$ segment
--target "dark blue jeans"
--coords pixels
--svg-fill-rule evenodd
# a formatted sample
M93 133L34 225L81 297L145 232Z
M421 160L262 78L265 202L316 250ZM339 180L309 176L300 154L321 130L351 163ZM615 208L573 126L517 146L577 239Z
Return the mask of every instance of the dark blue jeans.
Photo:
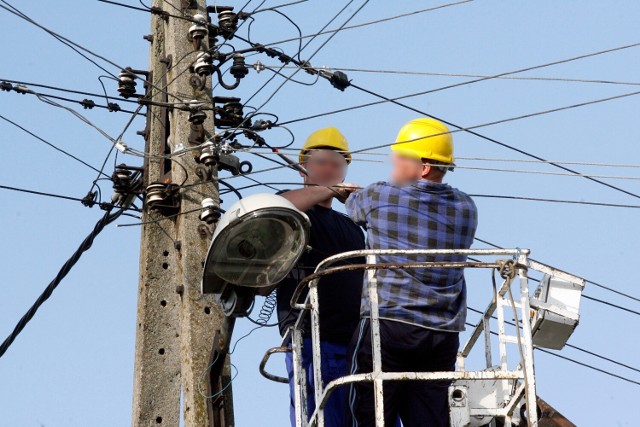
M321 365L323 381L325 385L331 381L347 374L347 358L348 346L329 342L321 341ZM345 415L346 389L342 387L333 391L325 407L325 427L346 427ZM303 368L306 374L307 390L307 408L309 417L315 409L314 380L312 350L312 340L308 338L303 341L302 358ZM295 419L293 363L292 353L286 353L286 365L289 378L290 392L290 417L292 427L296 427Z
M440 332L394 321L380 320L382 369L386 372L433 372L454 370L459 343L458 332ZM385 426L389 427L397 425L398 415L404 427L449 427L448 391L449 381L397 381L384 383L384 392ZM373 387L372 383L357 383L352 386L349 394L350 411L355 417L354 426L363 427L375 427L375 412ZM352 362L351 372L356 373L372 372L372 362L371 334L369 320L363 320L352 341Z

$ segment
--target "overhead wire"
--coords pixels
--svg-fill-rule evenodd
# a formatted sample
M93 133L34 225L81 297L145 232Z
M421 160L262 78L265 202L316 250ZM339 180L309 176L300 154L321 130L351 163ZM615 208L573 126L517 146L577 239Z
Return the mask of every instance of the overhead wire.
M385 96L351 83L351 86L370 95L381 98L407 109L431 118L436 119L457 129L451 132L459 131L463 131L508 149L541 161L547 161L544 158L498 140L479 133L473 130L480 127L484 127L513 121L556 112L579 107L635 95L640 94L640 91L609 97L580 103L567 106L519 116L483 124L479 126L465 127L456 124L418 109L389 98ZM585 175L584 178L610 188L614 190L628 195L640 199L640 195L598 179ZM568 167L550 162L549 165L577 175L581 174L575 170ZM369 149L362 149L354 152L366 151ZM394 144L386 144L382 146L388 146ZM381 148L379 146L370 149Z
M475 198L503 199L510 200L532 201L541 202L565 204L587 205L592 206L611 207L620 208L640 209L640 205L616 204L614 203L598 202L579 200L572 200L554 199L507 195L483 194L469 194L470 197Z
M344 27L368 4L370 0L364 0L362 4L350 15L338 29L337 31L332 33L306 60L305 63L309 63ZM276 89L257 109L259 111L267 105L284 86L288 82L298 73L304 68L300 67L284 80ZM353 0L351 0L344 8L351 4ZM303 48L308 46L308 42ZM468 2L472 0L464 0ZM312 37L309 42L313 40ZM299 57L300 52L298 52Z
M55 198L62 199L79 202L83 202L83 199L70 196L63 195L51 193L32 190L17 187L2 185L0 185L0 189L14 191L24 193Z
M57 151L72 159L81 164L99 173L102 173L97 168L91 165L85 161L65 150L61 148L39 136L22 126L10 119L0 114L0 119L1 119L28 134L34 138L42 142Z
M97 182L100 176L103 172L109 159L116 148L116 146L114 143L109 149L104 159L99 172L98 176L94 180L88 192L89 195L97 185ZM125 125L125 126L118 136L117 141L121 141L127 131L133 122L138 113L143 107L143 105L139 105L137 109L136 108L136 113L131 116Z
M569 82L577 83L600 84L604 84L630 86L640 86L640 82L599 79L588 79L582 78L560 77L526 76L514 76L510 75L495 77L491 75L483 74L468 74L454 73L432 72L416 71L388 70L355 68L332 66L323 66L322 68L328 70L377 74L404 75L411 76L442 77L460 77L475 78L511 80L534 81ZM278 68L279 66L261 64L265 69ZM295 66L285 66L285 68L295 68Z
M85 110L89 110L96 108L105 109L111 112L122 112L132 114L135 112L133 111L120 108L116 108L112 105L102 105L88 99L83 100L79 100L67 97L57 95L41 93L42 92L36 92L26 87L21 86L17 86L10 90L12 90L20 94L26 94L33 95L37 97L40 96L48 98L60 100L77 104L81 105ZM96 95L102 98L102 95Z
M35 95L38 99L48 104L56 107L61 108L71 113L83 122L96 130L102 135L110 141L114 145L119 142L113 138L107 133L92 122L81 114L73 109L53 101L46 96L42 95Z
M565 346L567 347L584 353L600 359L614 364L618 366L640 373L640 369L637 368L622 362L620 362L611 358L586 349L572 344L566 343ZM521 321L516 322L516 323L505 320L505 323L513 327L522 328ZM468 310L477 314L484 315L484 312L481 311L472 307L467 307ZM492 314L491 319L498 320L496 316Z
M584 54L546 63L505 72L455 84L413 93L391 98L382 97L382 100L357 105L301 118L287 121L281 124L288 124L343 112L405 99L424 95L456 87L462 86L521 73L528 71L536 70L575 61L624 50L640 46L640 42L630 44Z
M54 278L14 327L12 331L0 345L0 358L2 357L31 320L39 309L51 296L61 282L71 270L78 261L84 252L88 251L92 246L95 239L103 230L105 227L114 221L122 214L123 210L119 209L115 213L111 213L111 207L105 213L103 217L98 221L93 229L83 241L79 247L65 263Z
M605 370L583 362L577 360L551 351L543 348L538 348L538 351L548 354L553 356L573 363L578 365L604 374L621 380L635 385L640 385L640 382L625 377Z
M117 76L81 52L82 51L120 70L125 68L113 61L65 37L37 22L16 8L5 0L0 0L5 6L0 4L0 8L5 10L39 28L49 34L62 43L69 47L77 53L113 78L119 80ZM144 80L151 87L167 94L168 97L172 97L183 103L185 101L176 95L169 92L158 87L152 82ZM167 12L161 12L166 16L170 16L193 21L193 19L172 15ZM134 74L134 78L143 80L140 76ZM116 2L109 2L115 5Z
M536 348L536 350L564 360L586 368L602 373L611 377L619 379L636 385L640 385L640 382L622 376L611 372L577 360L551 351L546 349L540 348ZM467 326L475 328L477 326L469 322L465 322ZM498 336L498 333L494 331L490 331L490 335Z
M418 15L423 13L442 9L467 3L473 2L475 0L463 0L435 6L430 6L430 7L417 10L376 20L330 30L326 30L326 27L315 33L302 36L302 39L314 38L320 35L332 34L341 31L354 29L377 24L401 18ZM265 47L272 46L298 40L298 38L290 38L264 44Z
M117 79L115 75L80 51L81 50L114 66L116 66L116 64L100 55L57 33L40 24L19 10L14 6L4 0L0 0L5 6L0 5L0 8L5 10L24 20L48 33L56 39L70 48L104 72Z
M320 31L320 32L325 29L347 9L355 0L350 0L347 4L338 11L331 19ZM270 82L274 80L277 75L278 74L274 74L271 78L266 81L262 86L255 91L253 95L250 96L244 104L246 105L248 103L267 86ZM299 56L302 51L319 35L315 35L308 40L298 51L297 55L293 56ZM243 39L239 37L238 38L254 46L254 43L249 40ZM263 108L263 107L256 109L259 110Z
M0 82L7 82L19 85L38 87L62 92L74 94L78 94L87 96L91 96L101 98L105 97L103 95L91 92L77 90L73 89L63 88L57 86L49 85L38 83L28 82L17 80L12 79L0 78ZM115 97L111 96L110 98L117 101L138 104L137 100ZM99 78L105 76L100 76Z
M264 9L259 9L253 12L254 14L260 12L267 10L273 10L295 5L307 2L308 0L298 0L291 2L287 3L269 7Z

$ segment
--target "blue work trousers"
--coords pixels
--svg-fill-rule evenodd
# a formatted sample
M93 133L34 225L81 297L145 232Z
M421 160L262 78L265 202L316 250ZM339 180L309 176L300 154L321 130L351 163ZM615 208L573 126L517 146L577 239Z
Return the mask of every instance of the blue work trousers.
M348 346L325 341L321 341L321 368L323 381L325 385L331 381L347 374L347 358ZM333 391L325 407L325 427L343 427L347 425L345 417L346 390L343 386ZM312 342L309 337L303 340L302 362L307 384L307 410L310 417L315 410L315 405L313 364L312 351ZM293 359L291 353L286 353L286 366L289 378L290 392L290 417L292 427L296 427L295 420Z

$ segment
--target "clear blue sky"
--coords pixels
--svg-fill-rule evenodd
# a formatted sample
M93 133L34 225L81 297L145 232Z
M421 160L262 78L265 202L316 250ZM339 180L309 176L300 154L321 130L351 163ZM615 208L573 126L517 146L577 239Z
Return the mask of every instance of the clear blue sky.
M31 427L121 426L130 424L140 229L110 227L100 236L0 362L0 427ZM497 74L640 41L637 30L640 5L637 1L544 1L533 2L479 1L340 33L311 61L318 66L466 74ZM530 248L535 258L581 276L638 296L636 266L638 243L638 210L478 198L480 218L479 236L506 246ZM1 190L0 340L6 336L92 227L102 212L74 203ZM552 160L618 163L639 163L638 97L628 98L484 128L481 133ZM409 105L467 126L631 92L638 86L571 82L497 79L406 100ZM124 66L147 69L149 15L92 1L16 2L31 17ZM540 353L535 353L539 394L579 426L637 426L637 386ZM95 92L101 91L97 78L103 72L40 30L0 10L1 77ZM0 121L0 184L81 197L86 194L95 172L65 157L7 123ZM259 330L239 344L233 359L239 371L234 387L237 426L284 426L287 422L287 388L259 377L257 365L265 350L280 343L276 330ZM580 178L458 169L448 181L466 192L636 204L639 200ZM1 92L0 113L97 167L110 147L107 140L67 112L44 104L32 96ZM582 320L570 343L637 367L637 316L583 299ZM400 126L417 114L388 104L292 124L297 147L312 130L329 125L339 126L355 149L391 142ZM288 83L264 109L286 120L376 100L351 88L342 93L322 81L311 87ZM531 77L556 77L639 82L639 47L522 74ZM388 96L399 96L466 80L458 77L435 77L349 72L354 82ZM345 2L315 1L282 9L308 34L317 31ZM251 39L264 43L297 36L294 28L275 13L257 14ZM373 1L352 22L360 23L444 3L433 1ZM524 159L510 151L461 132L455 136L457 156ZM348 180L365 184L385 178L388 169L382 164L354 161ZM92 109L82 112L111 135L118 135L129 115ZM489 298L489 276L471 275L469 305L484 309ZM639 382L640 375L567 348L561 353ZM272 74L251 72L233 95L246 99ZM546 165L460 161L461 166L555 171ZM587 294L638 310L640 304L588 285ZM640 170L575 166L590 174L638 176ZM139 117L124 138L132 146L142 149L143 139L134 133L145 125ZM256 175L265 181L298 181L295 171ZM607 180L630 191L640 193L638 180ZM276 129L264 135L273 145L287 140L285 132ZM252 104L263 102L276 86L272 83ZM235 339L251 328L246 320L240 322ZM306 58L327 36L317 39L302 56ZM246 154L257 169L269 164ZM273 369L283 374L282 362L274 360ZM251 57L271 65L276 61L266 57ZM107 81L109 93L115 95L115 82ZM294 53L295 42L281 47ZM102 186L107 198L112 192L106 183ZM300 72L298 78L311 82L311 77ZM123 160L136 165L139 159L128 157ZM244 1L229 1L238 8Z

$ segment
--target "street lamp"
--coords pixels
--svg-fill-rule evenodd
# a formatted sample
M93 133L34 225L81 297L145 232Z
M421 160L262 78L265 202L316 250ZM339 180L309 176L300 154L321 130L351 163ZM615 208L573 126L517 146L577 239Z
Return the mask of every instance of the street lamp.
M204 264L202 284L202 292L217 294L227 316L244 316L251 307L255 295L268 295L283 278L288 274L307 247L310 224L308 217L283 197L271 194L255 194L242 199L229 208L219 221Z

